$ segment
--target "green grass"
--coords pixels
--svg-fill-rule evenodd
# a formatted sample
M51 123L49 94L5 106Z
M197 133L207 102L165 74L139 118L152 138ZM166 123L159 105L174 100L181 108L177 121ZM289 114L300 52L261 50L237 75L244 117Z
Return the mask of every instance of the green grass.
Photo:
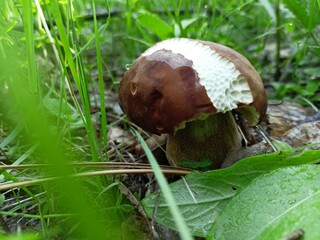
M158 183L160 187L162 193L165 198L167 203L169 206L170 212L173 218L180 237L185 240L192 239L192 238L191 234L183 217L178 207L171 191L168 183L161 171L161 170L156 160L148 146L139 133L135 130L135 134L138 138L141 143L143 148L146 153L148 159L153 170Z
M27 223L28 229L12 230L12 239L48 239L53 235L63 239L79 236L86 236L90 239L105 239L106 234L129 239L147 235L135 225L136 220L132 205L118 189L118 179L104 176L76 179L69 176L79 171L67 165L71 162L122 160L130 157L124 145L116 147L117 156L110 156L110 150L115 149L107 133L116 126L127 130L130 126L122 115L117 114L114 101L109 93L116 93L120 79L126 68L148 47L160 40L172 37L187 37L218 42L230 46L246 56L251 61L263 78L270 98L285 99L319 107L320 100L319 87L320 38L318 32L320 20L319 14L320 0L267 0L191 1L187 0L149 1L128 0L124 1L101 0L61 1L55 0L45 1L18 0L14 1L0 1L0 156L2 163L14 165L29 163L48 163L55 166L48 169L3 170L0 180L4 183L36 179L42 177L61 176L57 182L20 188L5 192L1 217L12 227L17 226L9 221L20 220ZM40 227L39 238L33 235L32 223ZM7 234L8 229L2 224L1 234ZM182 225L184 220L178 220Z

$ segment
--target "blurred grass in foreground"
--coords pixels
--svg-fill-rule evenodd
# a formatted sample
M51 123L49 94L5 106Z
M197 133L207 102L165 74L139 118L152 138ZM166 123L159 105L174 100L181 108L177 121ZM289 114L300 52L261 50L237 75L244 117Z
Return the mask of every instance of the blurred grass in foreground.
M30 188L25 187L18 191L14 190L5 194L18 199L26 196L31 197L31 201L38 209L34 216L23 212L24 206L20 205L22 212L17 209L21 217L39 219L41 223L41 239L47 239L51 236L61 236L63 240L72 237L79 237L83 239L116 239L121 236L129 239L134 236L126 233L125 221L127 214L132 208L122 204L122 200L116 184L110 185L111 181L105 177L98 177L87 180L79 180L70 176L75 170L67 164L77 160L78 155L73 154L72 144L67 144L68 140L72 141L72 130L63 131L63 127L70 125L62 114L69 115L70 120L75 112L84 117L83 121L88 133L91 144L91 155L94 160L98 160L99 149L91 120L88 90L85 77L81 73L82 64L80 54L75 60L72 53L68 38L65 34L65 27L62 22L57 1L52 1L50 6L55 14L55 18L62 43L57 45L59 49L59 55L62 66L60 92L56 92L56 86L40 82L41 70L40 65L36 59L35 44L33 9L32 1L23 1L22 8L24 33L6 28L8 21L1 19L2 26L0 38L0 90L1 94L0 113L3 117L1 121L7 131L17 130L10 142L16 143L16 148L20 148L22 152L29 148L33 149L27 158L21 159L12 164L19 164L27 159L29 163L43 163L52 164L52 168L45 168L38 172L26 173L21 178L37 178L43 176L55 176L59 179L52 183ZM65 103L66 90L64 83L64 76L71 83L69 72L70 69L77 88L80 92L81 102L77 109L65 109L71 106ZM53 119L46 105L46 100L53 96L58 99L58 123ZM8 171L2 174L3 181L17 181L21 175L17 177ZM12 212L2 212L9 216ZM38 198L38 192L44 193ZM97 42L97 48L101 47ZM9 8L14 6L5 5Z
M138 237L129 230L137 231L132 213L133 207L125 202L118 190L117 180L100 177L80 180L69 177L75 170L65 165L72 161L100 161L109 160L106 152L108 140L107 131L110 126L122 124L122 119L114 123L107 122L104 98L105 90L115 91L126 65L132 63L147 47L160 40L172 37L188 37L218 42L230 46L248 57L261 74L272 97L291 100L296 96L301 96L319 105L319 59L320 53L318 32L320 0L262 0L197 1L181 0L119 1L98 0L60 1L18 0L16 1L0 1L0 154L7 154L6 160L12 160L9 164L17 165L23 163L45 163L54 164L53 169L21 172L6 171L1 174L0 181L7 182L49 176L60 176L59 182L33 187L24 187L4 194L18 204L14 207L1 212L2 217L18 215L22 221L33 222L40 221L40 238L80 236L90 239L99 239L112 238L134 239ZM91 100L92 86L98 82L98 98L100 104L101 140L96 137L91 112ZM281 70L279 79L275 77L278 70ZM16 230L18 240L20 230Z

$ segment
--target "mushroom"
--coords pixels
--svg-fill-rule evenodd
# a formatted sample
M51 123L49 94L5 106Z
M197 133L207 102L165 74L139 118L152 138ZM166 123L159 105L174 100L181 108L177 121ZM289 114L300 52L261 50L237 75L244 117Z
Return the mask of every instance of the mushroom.
M231 158L242 146L242 137L237 126L233 111L244 118L247 125L251 127L255 126L265 117L267 102L263 83L258 73L246 58L232 49L216 43L183 38L174 38L159 42L145 51L125 73L119 87L119 98L121 107L131 121L145 130L159 135L164 133L168 134L166 152L168 158L171 164L178 165L183 161L200 162L209 159L211 168L219 168L224 161Z

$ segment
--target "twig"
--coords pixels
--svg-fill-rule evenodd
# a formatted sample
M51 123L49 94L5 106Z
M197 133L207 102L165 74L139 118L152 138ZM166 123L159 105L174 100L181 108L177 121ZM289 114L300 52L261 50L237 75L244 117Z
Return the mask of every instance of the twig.
M128 174L145 174L147 173L152 174L153 170L149 168L145 168L147 169L128 169L106 170L99 171L85 172L79 173L72 175L69 176L71 177L87 177L98 176L107 175ZM4 184L0 185L0 192L5 191L16 188L40 184L64 178L62 177L64 176L61 176L57 177L53 177L43 178L31 180L17 182ZM182 170L164 169L163 168L162 173L166 175L176 175L183 176L188 174L192 171Z
M146 169L151 169L151 168L150 164L144 163L131 163L111 162L83 162L79 163L72 163L64 165L46 164L31 164L9 165L0 165L0 170L17 169L29 169L38 168L59 167L64 166L69 167L84 167L105 168L131 168L136 169L141 168ZM190 169L185 168L181 167L177 167L164 165L159 166L163 169L180 170L189 171Z
M271 147L275 153L277 151L279 150L276 148L267 134L261 127L260 125L257 125L256 128L258 131L266 141Z

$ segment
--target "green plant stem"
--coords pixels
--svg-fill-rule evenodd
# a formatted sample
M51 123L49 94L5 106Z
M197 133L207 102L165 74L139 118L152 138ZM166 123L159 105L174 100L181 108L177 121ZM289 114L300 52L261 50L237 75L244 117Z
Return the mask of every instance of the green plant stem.
M281 59L280 58L281 40L281 34L280 25L281 23L280 0L276 0L275 7L276 25L276 52L275 65L276 69L274 79L276 80L274 81L279 81L281 75L280 64Z
M96 50L97 63L98 71L99 91L100 101L101 121L101 132L100 136L102 148L103 151L107 153L108 142L107 133L107 120L106 116L105 99L105 95L104 97L105 92L104 79L103 80L102 60L100 46L100 37L97 20L96 13L95 4L93 0L92 3L94 22L94 30L95 34ZM108 159L108 156L105 157Z
M29 90L33 93L38 94L39 90L39 88L37 72L35 56L34 32L33 24L32 5L32 0L23 0L22 3L23 15L24 29L26 41L26 53L28 65L29 86Z
M128 34L130 35L130 34L132 30L132 26L131 13L131 0L126 0L126 22Z
M160 168L150 149L148 147L146 143L140 134L135 130L134 129L135 134L138 138L141 143L142 146L153 169L156 178L164 197L166 200L168 204L171 214L175 221L177 229L182 240L191 240L192 238L190 231L177 205L167 181L162 173Z
M71 214L57 214L39 215L32 214L20 213L12 212L0 211L0 215L7 216L14 216L27 218L40 219L58 218L59 217L69 217L73 215Z
M85 113L80 116L84 116L83 121L87 130L88 135L91 147L92 161L99 161L98 153L99 151L99 147L97 143L97 140L91 117L90 106L90 102L88 94L88 90L87 81L84 72L81 58L78 54L74 61L74 58L71 49L77 50L77 46L70 46L70 42L67 34L65 31L65 25L61 13L59 9L59 4L56 0L52 0L50 5L52 10L53 16L54 17L61 41L65 56L60 58L65 58L65 65L69 67L72 76L79 91L82 104L83 104L84 112ZM78 109L82 112L80 108Z

